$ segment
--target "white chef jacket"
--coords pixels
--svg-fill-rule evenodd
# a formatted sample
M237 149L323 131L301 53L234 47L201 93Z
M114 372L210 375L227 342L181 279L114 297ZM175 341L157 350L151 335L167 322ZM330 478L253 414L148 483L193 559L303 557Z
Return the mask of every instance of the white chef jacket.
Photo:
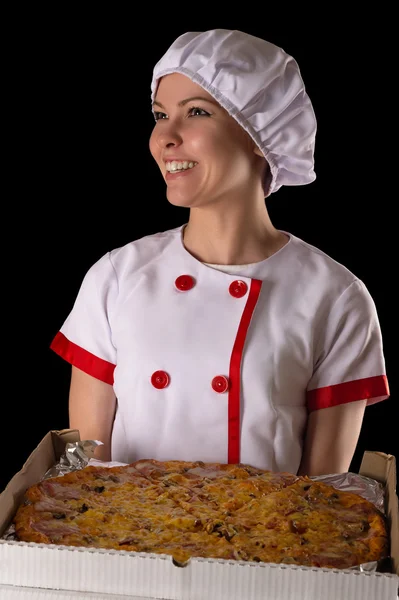
M318 249L291 234L286 245L266 260L242 267L234 274L213 268L194 258L183 246L183 226L168 231L146 236L106 253L86 273L72 310L51 344L53 350L81 370L114 386L117 406L112 435L112 460L129 463L142 458L194 460L209 462L242 462L259 468L296 473L300 463L307 415L311 411L363 399L371 404L389 397L380 327L374 303L364 284L346 268Z

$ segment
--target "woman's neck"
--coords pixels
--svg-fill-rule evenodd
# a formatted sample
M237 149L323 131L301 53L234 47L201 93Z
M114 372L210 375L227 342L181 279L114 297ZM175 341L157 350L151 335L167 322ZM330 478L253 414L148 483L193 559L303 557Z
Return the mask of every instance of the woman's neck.
M185 248L196 258L202 262L221 265L235 265L256 263L266 259L283 247L288 241L288 236L276 229L271 222L265 206L258 213L246 211L243 215L238 211L229 211L227 215L211 211L205 211L201 209L191 209L189 221L184 230L183 239Z

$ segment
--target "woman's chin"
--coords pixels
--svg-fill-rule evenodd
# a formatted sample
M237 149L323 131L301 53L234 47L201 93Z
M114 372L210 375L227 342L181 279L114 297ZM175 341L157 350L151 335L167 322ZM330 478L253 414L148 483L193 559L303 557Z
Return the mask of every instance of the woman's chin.
M167 199L171 205L178 207L189 208L197 206L200 200L197 194L178 194L171 191L167 189Z

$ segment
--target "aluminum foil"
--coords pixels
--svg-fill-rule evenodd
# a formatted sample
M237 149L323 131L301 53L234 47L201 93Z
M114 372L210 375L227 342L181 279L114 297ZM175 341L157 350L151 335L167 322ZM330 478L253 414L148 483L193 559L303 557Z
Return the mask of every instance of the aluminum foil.
M372 503L385 515L384 500L385 494L384 487L380 482L361 475L349 472L349 473L326 475L310 477L310 479L330 485L341 491L351 492L359 495Z
M127 463L101 461L93 458L95 448L103 443L97 440L85 440L66 444L65 451L56 464L45 473L41 480L61 476L73 471L81 469L89 465L106 467L121 466ZM384 486L376 480L354 473L349 472L340 474L332 474L309 477L315 481L319 481L332 486L338 490L351 492L359 495L374 504L382 514L385 514L384 502L385 492ZM365 572L385 571L391 569L385 567L387 560L390 561L389 557L379 561L371 562L351 567L350 570ZM12 524L3 534L2 539L13 540L17 539Z
M103 442L96 440L86 440L73 443L67 443L65 447L65 453L60 458L58 463L57 463L46 472L42 479L61 476L73 471L81 469L88 465L94 453L96 447L103 444Z

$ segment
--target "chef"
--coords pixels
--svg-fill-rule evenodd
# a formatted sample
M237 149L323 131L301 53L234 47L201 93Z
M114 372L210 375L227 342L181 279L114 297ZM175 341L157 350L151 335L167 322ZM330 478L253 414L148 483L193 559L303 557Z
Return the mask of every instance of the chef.
M313 162L316 120L296 61L281 48L243 32L219 29L180 35L154 67L150 94L155 122L149 147L166 185L167 200L173 205L189 208L189 219L183 226L142 237L106 253L87 271L73 307L50 346L72 365L69 405L70 427L79 429L81 438L102 440L96 457L128 463L143 458L249 464L259 468L311 475L347 471L354 454L366 406L389 397L380 328L375 304L363 282L336 260L291 233L273 227L264 200L284 185L307 185L315 179Z

